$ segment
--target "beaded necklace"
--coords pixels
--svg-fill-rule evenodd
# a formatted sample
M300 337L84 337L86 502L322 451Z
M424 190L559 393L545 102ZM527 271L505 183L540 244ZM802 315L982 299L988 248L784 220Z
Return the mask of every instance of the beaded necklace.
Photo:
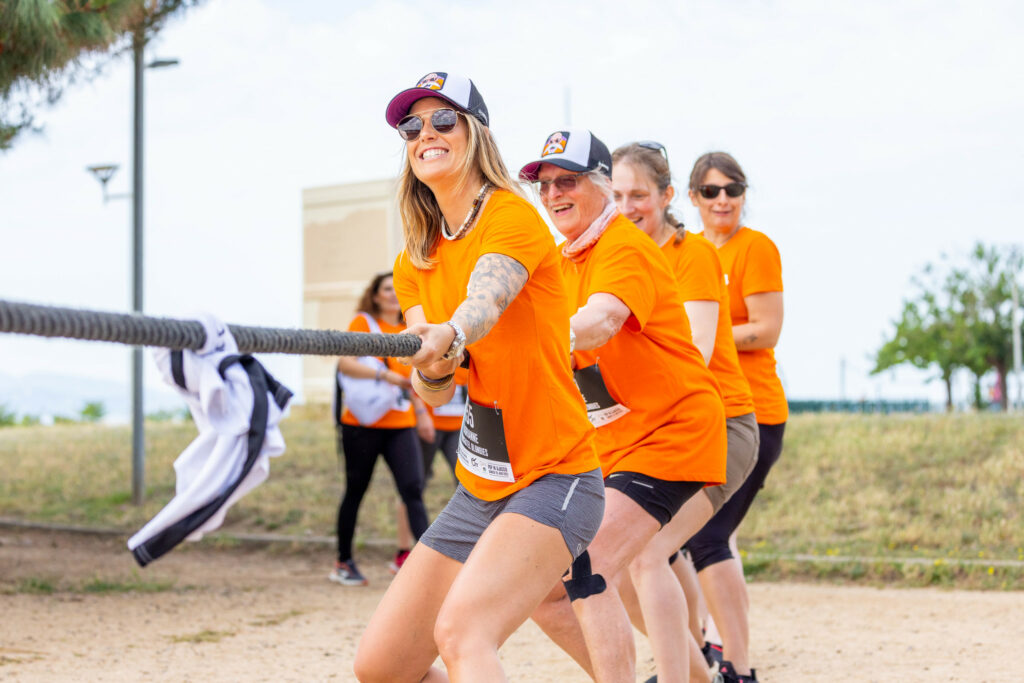
M468 232L479 212L480 207L485 196L490 187L490 183L485 182L481 187L477 195L469 212L457 232L450 234L450 230L444 217L442 217L442 234L444 238L451 241L458 240L465 236Z

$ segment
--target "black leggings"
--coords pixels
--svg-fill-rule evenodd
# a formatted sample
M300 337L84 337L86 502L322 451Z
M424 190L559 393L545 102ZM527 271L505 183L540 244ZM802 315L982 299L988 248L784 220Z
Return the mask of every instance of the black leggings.
M394 429L380 429L342 424L341 429L341 444L345 461L346 479L346 489L339 506L337 522L338 552L338 561L346 561L352 558L352 544L359 507L370 483L378 455L382 455L393 475L398 492L406 507L411 530L415 538L419 538L429 525L423 498L424 479L418 439L414 428Z
M709 566L733 558L728 543L730 535L737 529L747 513L757 493L761 489L770 470L781 454L785 423L774 425L758 424L760 436L760 443L757 463L744 483L702 529L689 539L684 548L689 551L695 568L698 572Z
M437 450L441 450L450 468L454 478L457 459L457 451L461 430L448 431L444 430L436 430L434 443L430 443L420 440L426 482L430 480L433 475L432 466Z

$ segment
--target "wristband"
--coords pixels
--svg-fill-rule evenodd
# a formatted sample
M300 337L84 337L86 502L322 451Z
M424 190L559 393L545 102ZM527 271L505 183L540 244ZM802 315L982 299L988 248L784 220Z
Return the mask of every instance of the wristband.
M378 368L375 379L379 382L384 374L389 370L385 367L386 368Z
M440 378L429 378L423 375L421 371L417 369L417 375L422 385L429 391L441 391L448 388L452 383L454 379L454 372L448 375Z

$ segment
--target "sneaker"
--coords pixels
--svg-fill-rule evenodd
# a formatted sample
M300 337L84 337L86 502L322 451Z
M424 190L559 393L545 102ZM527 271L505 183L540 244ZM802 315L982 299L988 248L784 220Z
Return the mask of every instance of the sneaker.
M335 563L335 567L328 576L329 580L348 586L364 586L368 585L367 579L361 574L353 560L351 559L344 562L339 561Z
M410 553L410 550L398 550L393 560L389 562L389 570L391 574L397 574L399 570L403 565Z
M724 683L757 683L756 670L752 668L750 675L740 675L735 672L735 668L731 662L727 661L722 661L719 671L723 679Z

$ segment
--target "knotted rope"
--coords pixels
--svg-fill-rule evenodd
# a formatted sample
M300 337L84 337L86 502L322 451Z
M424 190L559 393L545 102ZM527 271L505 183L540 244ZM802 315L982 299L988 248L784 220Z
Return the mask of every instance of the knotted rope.
M0 300L0 332L111 342L130 345L199 350L205 345L206 335L202 324L196 321L46 306ZM414 355L420 348L420 338L406 334L382 334L325 330L274 328L228 325L241 353L276 353L308 355L401 357Z

